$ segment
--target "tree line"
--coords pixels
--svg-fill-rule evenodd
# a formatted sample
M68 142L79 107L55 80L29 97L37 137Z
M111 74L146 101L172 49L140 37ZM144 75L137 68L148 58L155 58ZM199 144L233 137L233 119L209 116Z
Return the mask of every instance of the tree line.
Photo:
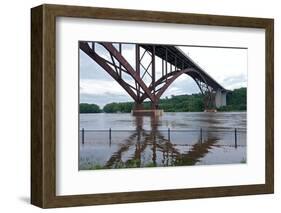
M190 95L173 95L169 98L160 99L159 104L159 109L163 109L166 112L200 112L204 111L204 103L202 94L194 94ZM105 105L102 110L97 104L80 103L80 113L98 113L102 112L109 113L130 113L134 106L134 102L114 102ZM218 108L218 111L246 111L247 88L238 88L240 89L235 89L227 94L226 101L227 99L227 106L225 106ZM143 103L144 109L150 109L150 100Z

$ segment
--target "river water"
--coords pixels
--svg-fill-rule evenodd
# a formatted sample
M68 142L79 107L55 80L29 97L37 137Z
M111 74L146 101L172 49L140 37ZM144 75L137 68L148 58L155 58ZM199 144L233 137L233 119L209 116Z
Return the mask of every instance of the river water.
M79 170L125 168L176 166L205 165L224 164L231 164L246 163L246 112L207 112L193 113L189 112L181 113L171 113L165 112L163 116L155 117L146 116L140 117L133 116L129 113L114 113L80 114L79 162Z

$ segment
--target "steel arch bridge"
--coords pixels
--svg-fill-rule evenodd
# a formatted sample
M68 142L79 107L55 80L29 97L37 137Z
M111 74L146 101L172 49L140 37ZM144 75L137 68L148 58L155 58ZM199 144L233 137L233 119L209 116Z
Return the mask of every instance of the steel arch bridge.
M204 104L205 110L211 110L226 105L226 96L227 90L224 88L188 56L177 47L170 45L138 44L134 44L135 54L135 69L122 54L122 43L98 42L79 41L79 48L107 72L110 76L118 82L131 97L135 102L135 110L142 110L142 104L146 98L151 101L151 110L157 110L159 101L162 95L175 80L180 76L184 74L188 75L195 81L204 97ZM156 80L156 56L160 59L162 64L160 68L161 76ZM105 57L96 50L96 45L100 45L107 53L108 57ZM145 64L144 61L144 57L150 61ZM129 81L125 76L129 76L133 80ZM144 78L149 79L149 83L145 83Z

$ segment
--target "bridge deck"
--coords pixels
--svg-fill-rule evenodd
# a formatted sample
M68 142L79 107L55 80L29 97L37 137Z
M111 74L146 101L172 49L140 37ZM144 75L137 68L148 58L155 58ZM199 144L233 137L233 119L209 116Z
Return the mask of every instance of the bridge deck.
M202 76L212 88L216 90L220 89L224 91L226 91L226 89L215 80L208 74L197 64L189 57L179 48L175 46L169 45L156 45L140 44L140 46L151 53L152 53L153 49L153 45L155 48L155 55L164 60L175 66L179 69L193 68L201 74L201 76L198 74L194 72L189 74L191 77L203 80Z

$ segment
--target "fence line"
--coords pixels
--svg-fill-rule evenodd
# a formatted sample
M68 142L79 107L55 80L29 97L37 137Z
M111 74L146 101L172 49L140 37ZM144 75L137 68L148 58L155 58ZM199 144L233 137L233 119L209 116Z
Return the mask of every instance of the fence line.
M94 129L96 130L90 129L86 129L86 131L83 127L80 131L89 132L110 132L108 131L115 132L137 132L141 131L146 132L152 131L165 132L169 131L172 132L200 132L204 130L204 132L234 132L235 130L236 129L237 132L247 132L247 130L245 129L240 128L227 129L215 130L217 129L206 129L202 128L198 129L173 129L171 130L170 128L166 129L159 129L155 130L151 129L127 129L129 130L123 129L111 129L113 128L105 129L100 129L102 130Z
M82 144L86 143L85 142L85 132L108 132L109 134L109 141L111 145L112 136L112 132L151 132L156 130L147 130L143 129L131 130L113 130L110 128L107 130L86 130L83 128L80 130L82 134ZM229 133L234 132L235 143L235 147L237 147L237 133L242 132L240 133L248 131L245 129L239 128L235 128L233 129L223 129L219 130L215 129L204 129L205 130L204 132L218 132ZM161 132L167 132L168 135L168 139L170 142L170 138L171 132L200 132L200 143L204 142L203 141L203 132L203 128L197 129L189 129L183 130L185 129L179 130L172 130L169 128L166 130L162 130L164 129L158 130L156 131Z

